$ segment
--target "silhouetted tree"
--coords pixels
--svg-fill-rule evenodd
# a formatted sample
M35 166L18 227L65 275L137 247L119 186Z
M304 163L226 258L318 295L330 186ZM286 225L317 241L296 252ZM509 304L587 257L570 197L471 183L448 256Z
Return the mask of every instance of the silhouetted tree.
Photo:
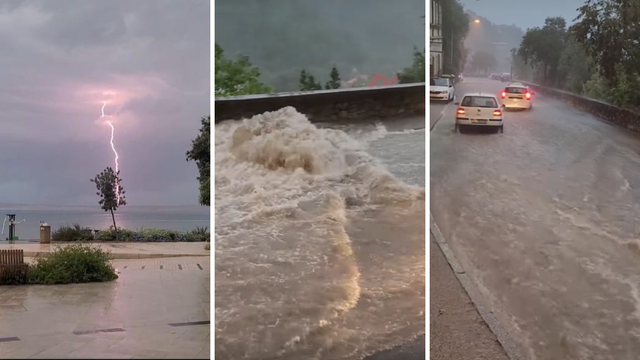
M119 236L114 213L120 206L126 206L125 191L121 184L122 180L119 176L120 171L116 172L110 167L108 167L90 181L96 184L97 194L100 198L99 204L104 211L111 213L114 229L116 233L116 240Z

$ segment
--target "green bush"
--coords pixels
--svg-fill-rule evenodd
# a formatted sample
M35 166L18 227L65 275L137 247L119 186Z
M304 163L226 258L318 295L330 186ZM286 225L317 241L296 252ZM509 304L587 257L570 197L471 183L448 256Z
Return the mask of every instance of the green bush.
M83 227L78 224L70 225L67 224L62 226L56 230L52 231L52 241L80 241L93 240L93 235L91 229L87 227Z
M124 229L119 228L117 234L113 227L111 227L107 230L102 230L97 233L96 239L100 241L125 241L125 242L129 241L133 241L134 236L137 235L135 231Z
M188 232L182 232L173 230L159 229L147 229L143 228L136 230L118 229L117 238L115 229L111 226L109 229L99 231L96 236L97 241L147 242L210 242L210 234L207 227L197 227L193 230ZM54 232L52 237L53 241L81 241L94 240L93 235L90 228L84 228L77 224L73 226L63 226Z
M47 285L76 283L99 282L111 281L118 278L114 269L109 262L110 258L110 253L99 248L85 245L79 244L56 248L53 252L36 258L35 264L30 267L28 271L28 282L31 284L43 284Z

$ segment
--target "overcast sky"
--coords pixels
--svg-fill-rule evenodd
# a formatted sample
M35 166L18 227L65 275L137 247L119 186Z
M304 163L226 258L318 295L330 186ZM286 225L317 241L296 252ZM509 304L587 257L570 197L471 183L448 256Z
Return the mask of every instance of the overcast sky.
M546 18L560 16L564 17L568 24L571 24L578 14L577 8L585 4L585 0L459 0L463 6L488 19L493 23L499 24L510 25L514 24L524 30L535 27L543 26Z
M209 0L82 0L30 1L0 0L0 203L83 205L98 204L94 185L88 181L106 167L114 165L114 156L109 145L110 127L100 117L103 100L109 102L104 111L115 126L115 144L120 156L120 170L129 205L177 205L198 204L197 165L185 162L185 155L200 126L200 118L209 114L210 89L209 58L210 39Z

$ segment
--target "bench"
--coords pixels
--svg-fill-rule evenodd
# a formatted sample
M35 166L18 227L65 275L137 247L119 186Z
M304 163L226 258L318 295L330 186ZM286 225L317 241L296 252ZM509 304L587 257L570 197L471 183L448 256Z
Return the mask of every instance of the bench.
M22 284L26 282L28 265L24 261L24 251L20 249L10 250L0 250L0 285L5 285Z

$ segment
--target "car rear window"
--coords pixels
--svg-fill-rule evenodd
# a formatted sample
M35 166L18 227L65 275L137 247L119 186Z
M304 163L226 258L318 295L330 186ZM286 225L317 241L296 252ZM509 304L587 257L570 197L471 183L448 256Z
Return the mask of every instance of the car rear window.
M471 107L492 108L498 108L498 104L495 98L491 97L483 96L465 96L461 103L461 106L466 107Z
M430 85L433 86L441 86L445 87L449 86L449 80L445 78L431 78L430 81Z
M507 87L505 90L506 93L519 94L524 94L526 93L526 89L521 87Z

